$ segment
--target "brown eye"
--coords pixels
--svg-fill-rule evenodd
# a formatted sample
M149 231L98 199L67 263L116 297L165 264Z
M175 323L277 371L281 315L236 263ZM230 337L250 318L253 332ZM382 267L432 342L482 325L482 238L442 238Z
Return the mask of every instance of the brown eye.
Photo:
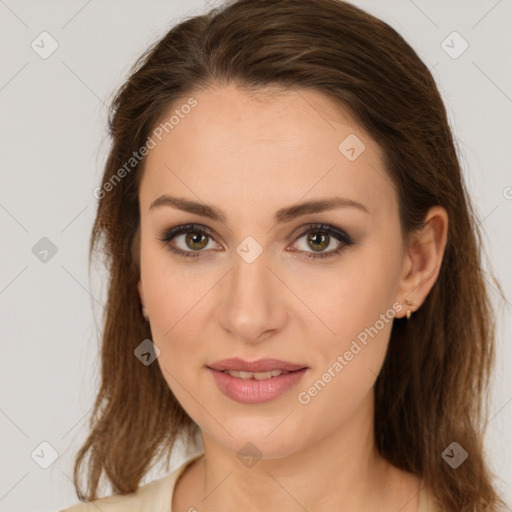
M307 234L307 242L310 247L315 251L322 251L326 249L329 245L330 241L330 236L326 234L315 232L311 232Z
M195 258L199 257L199 253L204 251L211 239L213 242L213 233L207 228L203 226L194 224L187 224L174 227L168 230L159 240L172 252L186 258ZM180 240L183 235L184 240Z
M306 258L323 258L338 255L346 248L355 244L350 236L345 232L333 226L324 224L311 225L298 236L295 243L299 240L305 237L305 242L302 248L299 246L299 252L303 252ZM331 245L331 250L326 251Z
M194 250L199 250L204 249L207 245L208 239L208 235L202 234L200 233L188 232L185 237L185 242L188 247Z

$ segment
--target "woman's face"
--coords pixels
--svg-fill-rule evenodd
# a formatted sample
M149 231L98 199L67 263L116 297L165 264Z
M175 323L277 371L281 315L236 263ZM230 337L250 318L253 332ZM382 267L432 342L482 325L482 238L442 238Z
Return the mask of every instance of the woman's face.
M305 90L281 92L262 101L231 85L193 95L198 104L184 113L148 154L140 190L141 224L141 280L138 288L148 312L153 340L160 351L157 361L175 397L206 436L236 453L250 441L263 456L280 458L329 436L353 431L372 422L374 383L384 360L394 316L404 316L400 286L404 259L396 193L383 167L380 149L344 109L319 93ZM267 374L226 374L220 361L235 357L250 363L264 359L278 360L307 369L271 377ZM300 204L327 200L338 201L334 208L301 208ZM273 361L254 370L294 369ZM194 224L173 236L162 242L172 227ZM230 368L241 370L252 368L236 362ZM180 198L182 208L172 202L170 198Z

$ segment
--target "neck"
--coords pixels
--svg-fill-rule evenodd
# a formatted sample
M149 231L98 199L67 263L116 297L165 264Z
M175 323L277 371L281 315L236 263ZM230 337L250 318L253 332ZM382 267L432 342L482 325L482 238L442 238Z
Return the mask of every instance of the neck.
M233 451L218 443L206 433L202 432L205 456L198 461L194 506L201 510L221 510L225 511L256 510L287 512L336 510L341 511L386 510L394 510L394 501L404 504L410 502L403 512L416 510L417 504L410 486L405 486L404 474L394 468L378 454L374 442L373 419L373 395L371 395L349 421L313 443L302 444L300 439L295 440L299 448L280 458L264 458L244 464Z

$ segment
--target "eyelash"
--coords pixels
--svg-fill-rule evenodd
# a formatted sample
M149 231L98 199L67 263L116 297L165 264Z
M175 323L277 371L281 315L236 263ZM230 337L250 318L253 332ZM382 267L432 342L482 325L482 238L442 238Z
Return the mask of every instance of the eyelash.
M304 257L308 259L321 259L341 254L345 248L354 245L353 241L347 233L333 226L326 224L311 224L295 238L294 243L305 235L314 232L325 234L333 237L341 243L338 248L324 253L312 253L306 252ZM192 232L199 234L206 235L213 239L215 238L214 233L208 228L199 224L187 224L178 226L168 229L158 240L172 252L186 259L197 259L200 252L204 252L204 250L198 251L185 251L173 247L170 243L175 237L181 234Z

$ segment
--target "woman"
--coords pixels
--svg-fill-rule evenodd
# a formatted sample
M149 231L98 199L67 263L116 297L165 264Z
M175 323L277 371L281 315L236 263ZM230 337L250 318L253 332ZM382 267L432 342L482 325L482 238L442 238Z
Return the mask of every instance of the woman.
M75 484L81 503L66 510L211 511L215 510L402 511L496 511L501 504L483 456L481 435L482 401L493 357L493 320L481 271L479 237L442 101L430 72L409 45L390 26L350 4L337 0L239 0L179 24L148 50L114 100L110 126L113 142L101 186L94 192L99 201L90 249L104 249L110 274L102 347L102 378L89 435L75 462ZM166 477L140 487L140 481L163 455L168 455L181 435L197 453ZM112 483L112 497L98 499L97 489L102 474Z

